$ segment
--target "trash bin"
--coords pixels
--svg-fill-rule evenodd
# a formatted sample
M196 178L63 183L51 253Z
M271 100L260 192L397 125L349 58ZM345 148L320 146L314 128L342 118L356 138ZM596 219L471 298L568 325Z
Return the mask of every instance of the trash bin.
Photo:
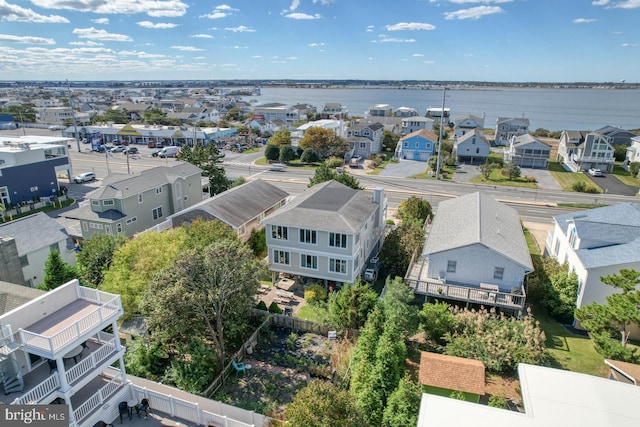
M246 346L245 344L245 348L246 354L247 354L251 355L252 353L252 348L251 344L247 344Z

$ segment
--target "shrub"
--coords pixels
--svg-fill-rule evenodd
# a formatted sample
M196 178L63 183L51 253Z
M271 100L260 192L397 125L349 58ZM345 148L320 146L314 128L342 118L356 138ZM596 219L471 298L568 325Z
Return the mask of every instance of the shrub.
M319 284L315 283L306 288L304 292L304 298L307 302L312 304L318 302L325 301L327 298L327 292L323 286Z
M267 307L265 302L261 300L256 306L256 309L265 311L269 311Z
M391 226L395 225L395 222L391 219L387 219L386 222L387 225Z
M268 308L268 311L271 313L280 314L284 313L283 312L280 308L275 301L273 302L272 302Z
M577 182L572 185L572 190L578 192L585 192L586 186L587 185L583 182Z
M493 407L504 409L508 408L507 404L507 400L502 391L500 394L496 395L491 395L489 398L488 402L488 406Z
M344 164L344 160L340 158L336 157L329 157L329 158L325 160L325 164L330 168L334 168L343 166Z
M592 186L588 186L584 191L585 193L589 193L594 194L599 193L599 190L596 188Z

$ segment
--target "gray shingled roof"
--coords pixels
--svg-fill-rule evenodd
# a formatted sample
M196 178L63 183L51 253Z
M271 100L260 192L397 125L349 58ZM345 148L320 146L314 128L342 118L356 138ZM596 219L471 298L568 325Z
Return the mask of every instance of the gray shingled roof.
M172 217L178 216L190 211L199 210L208 213L218 219L230 225L234 228L237 228L248 222L266 210L289 196L289 194L275 186L260 179L256 179L239 186L230 189L226 191L178 213Z
M127 216L118 211L113 208L103 212L96 212L91 209L90 205L85 206L70 210L59 215L62 217L80 220L101 221L118 221Z
M476 244L480 244L510 259L533 272L533 266L518 214L516 210L501 203L482 193L478 192L440 202L423 250L423 256Z
M101 187L93 191L86 196L90 199L122 199L157 187L163 184L172 183L179 177L188 177L202 172L201 169L187 162L177 162L171 166L161 166L146 170L136 175L111 174L104 178Z
M356 190L332 180L318 184L306 190L303 194L298 196L290 203L284 206L263 220L262 223L289 226L299 228L312 228L316 230L350 233L354 233L360 230L366 221L379 206L373 202L373 194L364 191Z
M33 288L31 288L26 286L18 285L3 281L0 281L0 315L2 315L25 304L30 301L47 292Z
M20 256L27 254L61 241L68 239L69 237L64 228L53 219L41 212L35 214L20 218L0 225L0 236L5 237L11 237L15 239L17 249Z
M554 219L566 235L570 223L574 222L579 238L583 241L588 241L592 248L576 250L577 254L585 268L593 268L611 265L620 265L640 262L640 203L622 203L594 209L558 215Z
M526 134L515 137L515 141L514 146L521 147L522 147L529 144L538 144L545 147L549 149L551 149L551 147L538 139L529 134Z

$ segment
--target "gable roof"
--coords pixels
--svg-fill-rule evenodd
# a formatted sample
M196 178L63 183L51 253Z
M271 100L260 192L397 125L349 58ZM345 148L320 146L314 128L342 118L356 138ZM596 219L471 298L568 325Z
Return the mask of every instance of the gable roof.
M550 146L541 141L529 134L525 134L513 138L515 148L516 147L522 147L531 144L539 145L543 149L545 148L551 150Z
M502 117L498 117L496 121L497 125L498 124L505 122L509 122L513 121L516 122L520 122L529 126L530 123L528 118L514 118Z
M454 146L456 146L456 147L462 143L465 142L470 139L476 138L481 142L487 144L485 145L490 145L490 144L484 135L479 133L477 134L474 132L467 132L467 133L457 138L454 142Z
M468 120L472 120L478 123L479 124L483 124L484 122L484 118L477 116L469 114L467 114L465 115L458 116L454 118L454 122L456 126L462 127L464 127L459 125L459 122L462 122Z
M104 178L102 187L98 188L86 196L91 199L103 199L107 198L122 199L157 187L161 185L175 182L179 178L183 178L202 173L201 169L187 162L177 162L172 166L161 166L145 170L138 174L133 176L117 174L111 174Z
M53 244L67 240L69 236L63 227L43 212L35 213L6 223L0 224L0 237L14 237L19 256L31 253L39 249L48 247ZM59 248L62 250L71 248Z
M423 250L423 256L476 244L480 244L519 264L528 270L533 272L533 266L518 214L516 210L503 204L480 192L477 192L441 202L438 206L428 237Z
M361 190L356 190L332 180L315 185L289 203L267 217L260 223L287 226L299 228L312 228L316 230L349 233L354 233L360 230L369 217L380 207L374 202L372 194Z
M198 210L205 212L234 228L238 228L244 224L255 218L261 213L285 199L289 196L289 194L275 186L260 179L256 179L226 191L177 213L168 218L178 217L184 213Z
M0 281L0 315L2 315L21 306L30 301L47 292L26 286L18 285L3 281Z
M419 377L420 383L424 385L459 391L481 395L485 394L485 367L482 361L477 360L445 355L422 351L421 355L419 373Z
M429 131L425 129L420 129L418 130L410 133L401 138L401 140L409 139L415 137L421 137L430 141L434 142L438 141L439 137L433 132Z
M627 379L632 381L635 385L640 386L640 365L632 363L614 360L609 359L605 359L605 364L609 366L620 374L626 377Z

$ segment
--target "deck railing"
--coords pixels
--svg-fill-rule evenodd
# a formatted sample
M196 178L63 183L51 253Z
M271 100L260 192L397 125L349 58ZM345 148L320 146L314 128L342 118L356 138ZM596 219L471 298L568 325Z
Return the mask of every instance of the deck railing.
M93 293L95 298L94 302L102 305L96 308L85 316L52 336L45 336L22 329L19 330L17 334L26 351L33 350L48 351L52 356L58 351L74 341L91 329L102 324L107 321L122 310L121 305L120 297L98 291ZM103 295L109 295L111 299L103 303L101 300ZM84 287L79 291L84 295Z
M12 405L18 405L37 404L52 393L59 388L60 384L58 373L56 372L26 393L11 402Z
M95 351L74 366L65 373L68 384L71 384L88 372L92 371L111 355L112 355L116 349L114 337L110 341L106 342Z
M522 287L518 287L518 293L512 292L510 293L443 283L406 279L405 282L415 293L435 297L439 297L489 306L493 306L510 309L523 309L526 301L526 296Z
M98 408L108 401L110 397L123 387L124 383L122 381L121 377L114 377L104 386L102 388L76 409L74 411L74 417L78 425L81 420L97 411Z

